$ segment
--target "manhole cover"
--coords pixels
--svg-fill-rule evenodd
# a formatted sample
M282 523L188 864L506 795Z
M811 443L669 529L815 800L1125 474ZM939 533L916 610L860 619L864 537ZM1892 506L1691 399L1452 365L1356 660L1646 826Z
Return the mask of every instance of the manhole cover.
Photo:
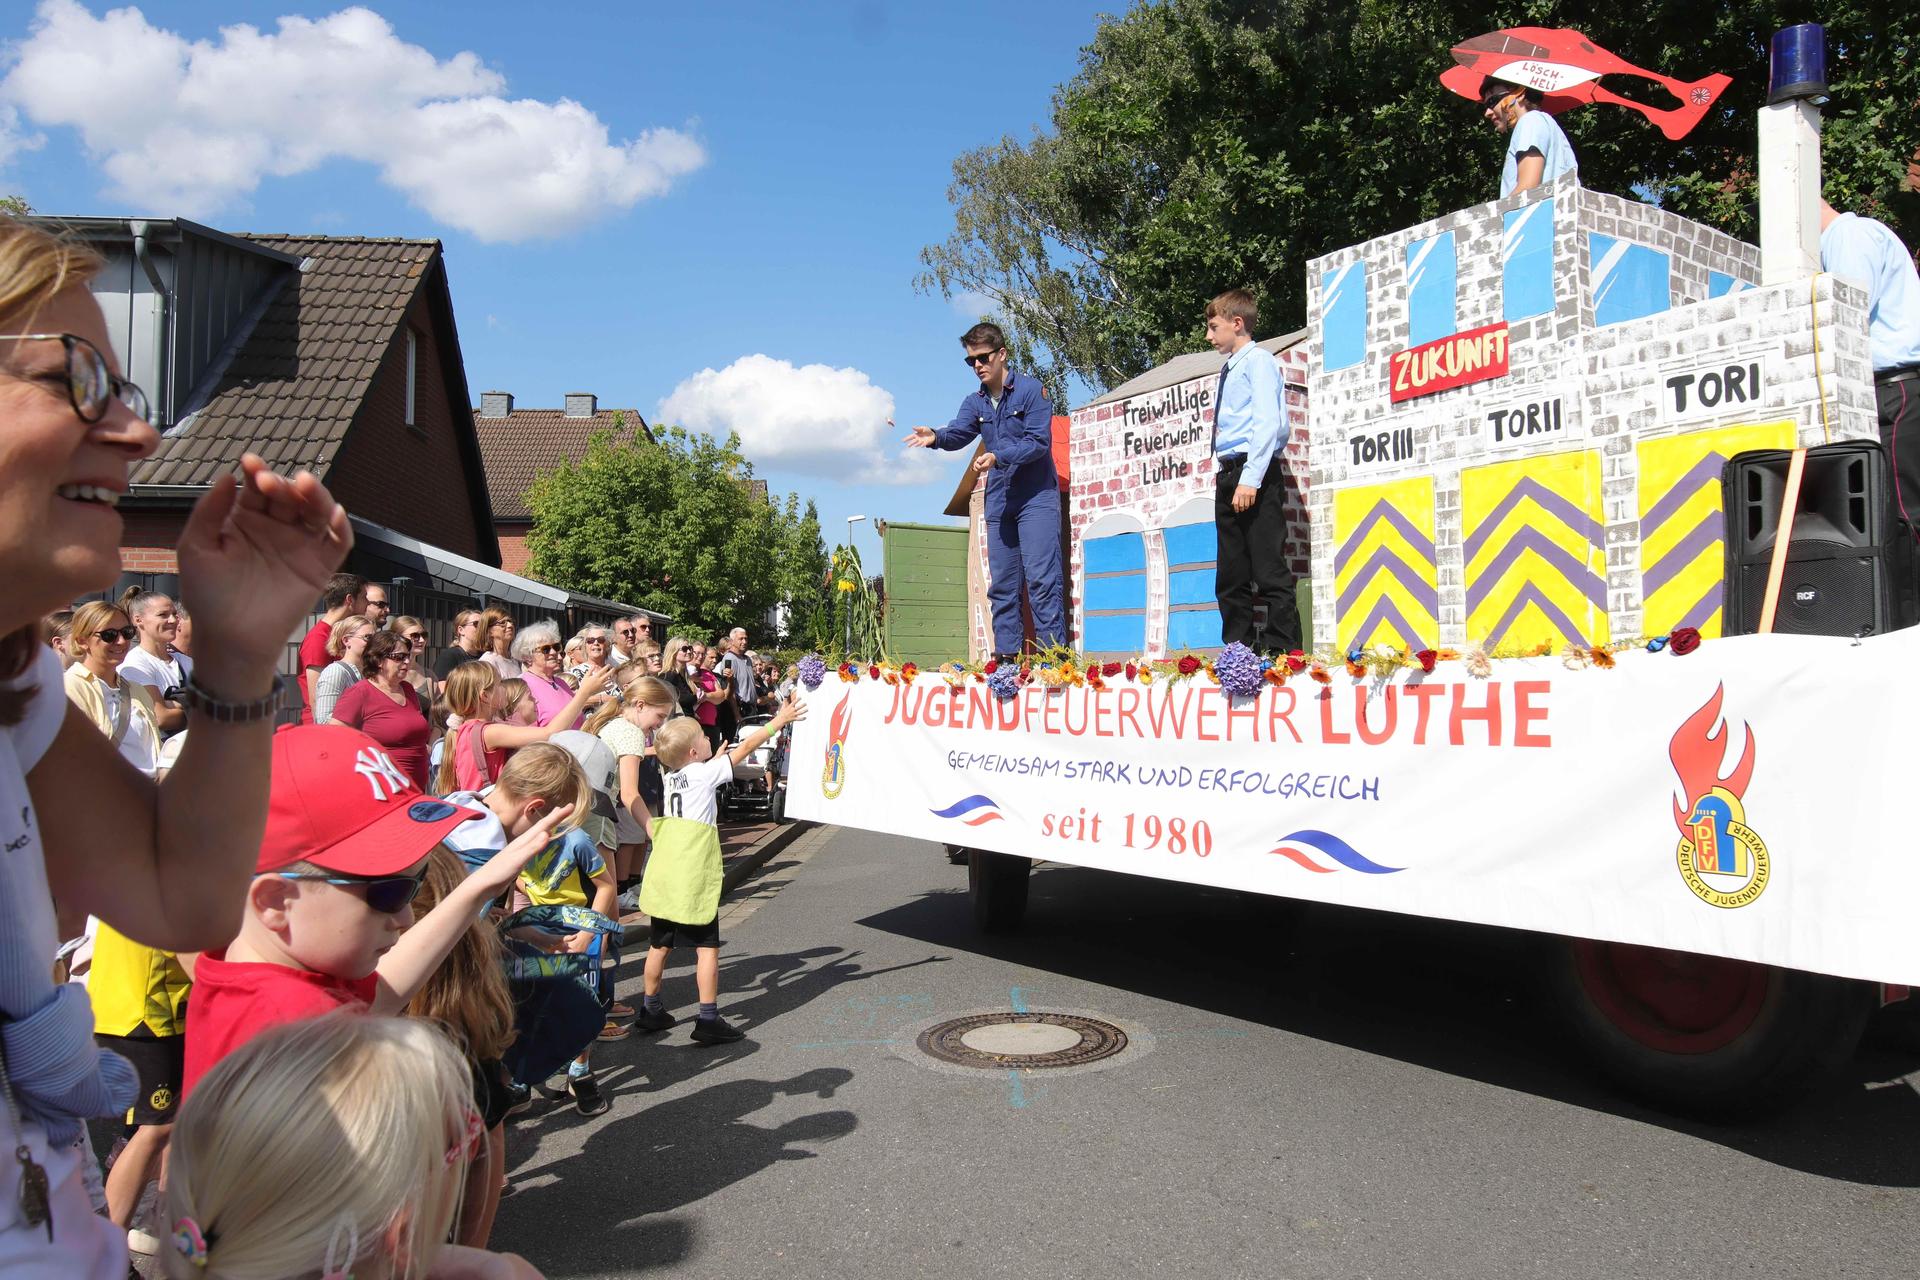
M970 1015L938 1023L920 1034L916 1043L920 1051L940 1061L969 1067L1040 1069L1076 1067L1111 1057L1128 1047L1128 1033L1111 1023L1075 1014L996 1012Z

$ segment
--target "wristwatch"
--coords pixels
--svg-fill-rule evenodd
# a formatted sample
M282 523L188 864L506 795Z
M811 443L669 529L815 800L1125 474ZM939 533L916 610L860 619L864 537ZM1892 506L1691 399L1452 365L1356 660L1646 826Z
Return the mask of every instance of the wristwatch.
M271 718L276 714L287 684L284 678L276 674L270 692L259 698L246 701L229 701L217 697L201 685L196 674L189 674L180 691L180 703L192 714L218 723L245 724Z

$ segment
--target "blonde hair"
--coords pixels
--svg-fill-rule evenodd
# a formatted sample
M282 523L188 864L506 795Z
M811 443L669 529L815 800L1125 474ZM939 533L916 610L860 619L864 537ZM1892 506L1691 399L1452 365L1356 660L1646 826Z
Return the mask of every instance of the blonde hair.
M489 920L474 920L407 1006L408 1015L436 1021L448 1030L469 1059L482 1062L497 1060L515 1037L514 1008L504 966L505 956L499 933ZM430 851L422 885L413 905L418 920L456 889L467 876L462 859L442 844Z
M98 631L108 626L116 615L130 620L124 625L131 625L130 616L120 604L110 601L91 600L81 605L74 612L69 632L69 644L76 639L82 643L90 641Z
M1229 289L1210 300L1205 309L1203 319L1211 320L1216 317L1227 319L1240 318L1244 323L1246 332L1251 336L1258 322L1258 303L1249 291L1241 289Z
M351 614L343 617L333 624L326 642L326 650L335 659L344 659L344 647L354 628L363 626L372 629L373 625L372 620L363 614Z
M679 770L691 760L695 743L705 737L703 727L695 718L681 716L668 721L655 732L654 743L656 756L661 766L670 772Z
M591 813L593 801L591 783L570 752L550 742L538 742L521 748L512 755L497 779L496 789L514 800L543 799L550 809L572 804L574 813L556 829L556 833L570 829Z
M503 679L498 682L495 704L500 713L496 718L504 720L507 712L531 696L530 688L524 679L516 676Z
M0 330L9 333L32 332L40 311L67 289L82 287L105 267L104 259L83 244L49 232L46 228L16 217L0 215ZM6 684L29 671L39 644L39 626L29 622L0 637L0 725L18 724L38 686Z
M463 723L478 718L483 698L503 682L492 665L478 660L461 663L450 672L440 699L448 711L460 717ZM458 737L457 732L446 739L438 772L435 778L436 790L444 796L457 788L456 753Z
M182 1109L170 1142L163 1263L173 1280L278 1280L328 1271L352 1272L355 1260L378 1257L391 1234L400 1240L390 1271L395 1276L422 1276L432 1267L456 1215L466 1170L473 1088L469 1069L445 1034L426 1021L344 1010L272 1028L236 1049L203 1077ZM197 1263L172 1241L185 1219L206 1245Z
M655 706L676 707L678 702L672 691L663 681L639 671L637 662L629 662L615 669L610 679L619 696L609 700L596 710L583 727L585 732L597 736L603 728L622 715L627 707L638 704Z

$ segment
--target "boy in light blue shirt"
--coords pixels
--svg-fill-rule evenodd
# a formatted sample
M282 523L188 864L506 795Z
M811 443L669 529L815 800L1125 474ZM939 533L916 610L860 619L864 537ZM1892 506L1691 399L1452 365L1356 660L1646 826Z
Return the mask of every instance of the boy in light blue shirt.
M1499 198L1534 189L1569 171L1577 174L1577 160L1565 134L1551 114L1541 108L1541 94L1536 90L1489 77L1484 83L1482 93L1483 114L1498 131L1509 134L1501 175Z
M1874 372L1880 434L1894 474L1898 509L1910 523L1920 519L1920 280L1911 253L1890 228L1876 220L1838 211L1822 200L1820 249L1823 269L1866 288L1868 295L1867 323L1870 357Z

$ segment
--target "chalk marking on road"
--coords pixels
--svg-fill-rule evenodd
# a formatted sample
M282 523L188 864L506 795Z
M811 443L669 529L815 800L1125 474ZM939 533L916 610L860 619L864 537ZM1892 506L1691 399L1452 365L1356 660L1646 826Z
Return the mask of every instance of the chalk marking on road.
M1030 1012L1024 999L1022 987L1015 986L1010 989L1010 1005L1013 1012L1017 1014L1026 1014Z
M1021 1073L1018 1069L1008 1068L1008 1076L1010 1089L1009 1104L1015 1108L1025 1108L1028 1104Z

